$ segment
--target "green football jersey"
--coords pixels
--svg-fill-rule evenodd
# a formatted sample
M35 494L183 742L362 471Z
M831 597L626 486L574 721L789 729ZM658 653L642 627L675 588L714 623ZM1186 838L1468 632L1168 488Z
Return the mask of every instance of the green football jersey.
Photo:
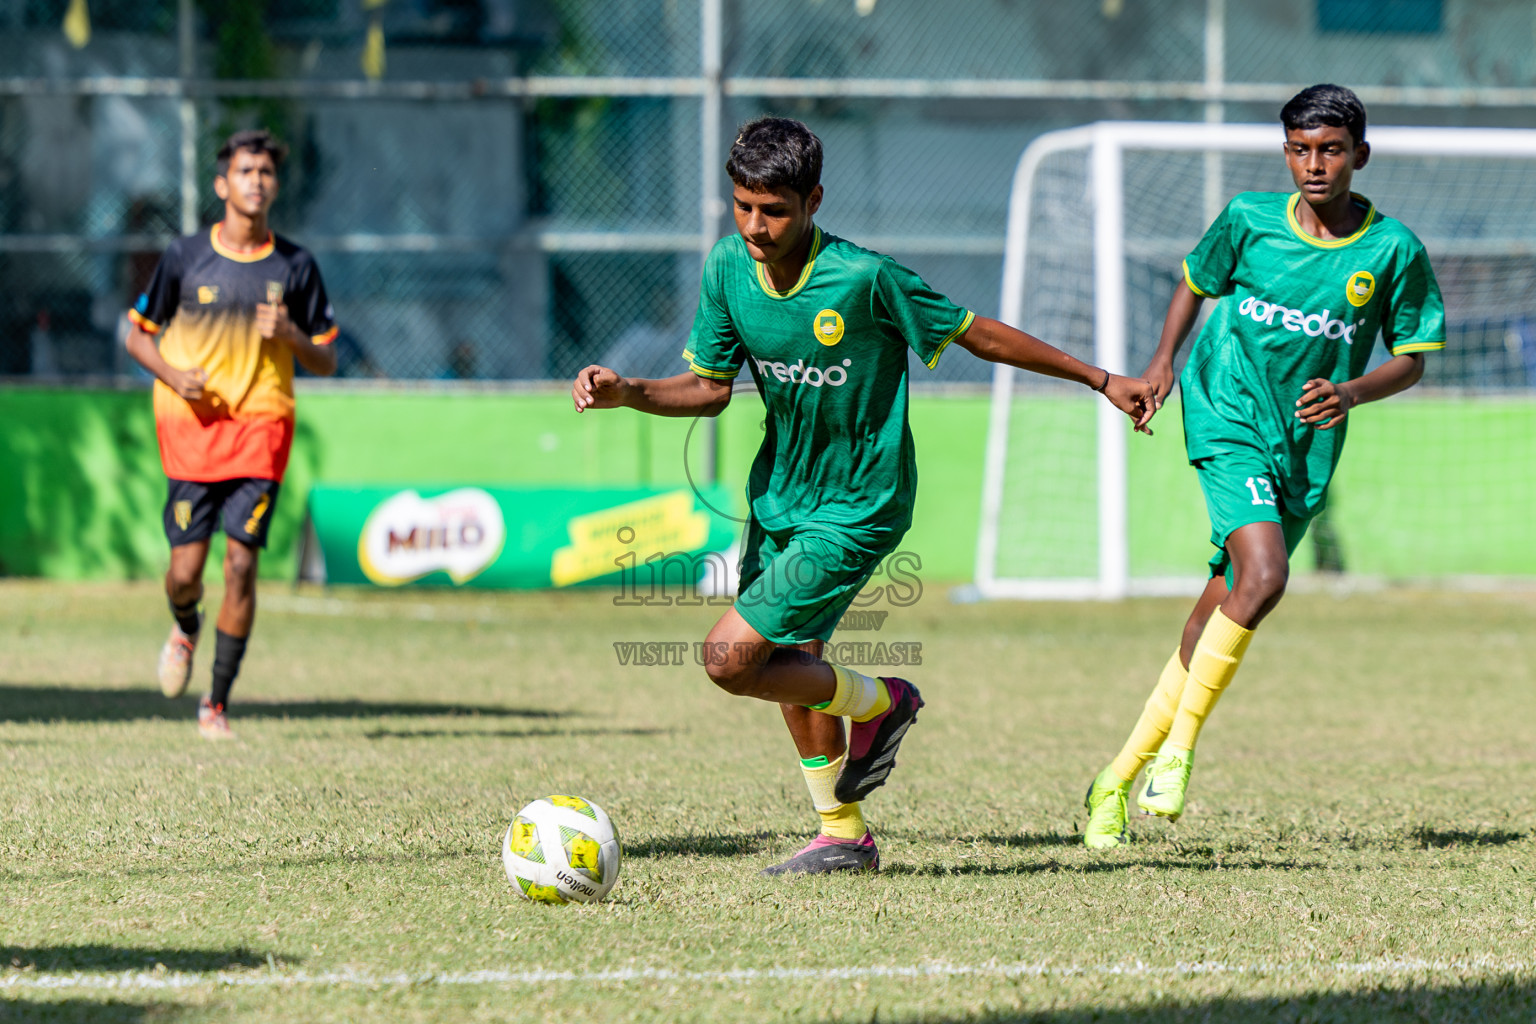
M1249 192L1234 197L1183 264L1187 284L1198 295L1220 298L1194 345L1180 380L1187 452L1191 462L1225 452L1258 450L1270 459L1288 511L1306 517L1320 511L1343 446L1348 420L1326 431L1303 423L1294 415L1306 381L1319 377L1338 382L1362 375L1378 333L1393 356L1444 348L1444 304L1422 243L1402 223L1380 214L1365 197L1353 196L1365 214L1360 228L1346 239L1322 240L1305 233L1296 218L1298 194Z
M913 440L908 424L908 347L932 369L947 346L970 327L974 314L951 303L894 260L816 229L806 263L798 281L785 292L776 292L738 234L717 242L705 262L699 306L684 356L696 375L730 381L745 362L766 406L765 436L750 473L748 493L754 518L769 531L820 523L866 533L875 545L910 526L917 477Z

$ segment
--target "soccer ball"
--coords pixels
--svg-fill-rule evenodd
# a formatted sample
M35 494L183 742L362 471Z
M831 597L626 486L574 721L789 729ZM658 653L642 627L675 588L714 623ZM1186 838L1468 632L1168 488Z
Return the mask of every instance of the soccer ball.
M621 856L620 840L607 814L598 806L578 797L556 795L531 801L517 813L504 837L502 855L508 878L525 899L545 903L596 902L604 898L618 879Z

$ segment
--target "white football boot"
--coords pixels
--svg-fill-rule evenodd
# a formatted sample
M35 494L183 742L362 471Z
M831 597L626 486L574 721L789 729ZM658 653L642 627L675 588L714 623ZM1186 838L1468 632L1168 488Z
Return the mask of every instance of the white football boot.
M177 698L186 691L193 671L193 656L200 632L190 635L184 634L178 625L173 624L168 638L160 653L158 665L158 677L162 693L169 698ZM202 613L199 613L199 626L202 621Z

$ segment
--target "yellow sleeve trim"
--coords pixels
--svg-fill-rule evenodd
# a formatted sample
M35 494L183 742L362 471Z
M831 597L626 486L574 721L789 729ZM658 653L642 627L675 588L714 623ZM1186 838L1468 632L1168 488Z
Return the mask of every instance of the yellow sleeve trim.
M926 365L930 370L935 369L944 350L956 339L964 334L973 323L976 315L973 311L967 310L962 322L943 340L930 359L926 361Z
M1189 289L1197 295L1203 298L1213 298L1216 297L1198 287L1193 281L1186 259L1182 264L1183 273L1185 281Z
M701 366L696 362L690 361L690 368L696 375L710 379L721 380L734 380L739 372L739 367L737 370L723 371L712 370Z
M322 334L312 336L312 343L318 345L327 345L334 341L339 332L339 327L333 325L330 329Z
M1445 346L1445 341L1428 341L1426 342L1415 342L1393 347L1392 352L1393 356L1420 352L1443 350Z
M162 329L162 325L157 324L140 314L136 310L130 309L127 314L130 321L136 325L147 334L154 335L158 334Z

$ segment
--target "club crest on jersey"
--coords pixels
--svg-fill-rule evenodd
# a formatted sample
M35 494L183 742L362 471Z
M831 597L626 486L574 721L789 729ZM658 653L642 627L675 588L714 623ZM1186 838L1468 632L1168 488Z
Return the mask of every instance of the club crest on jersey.
M822 345L829 346L835 345L843 338L845 327L843 319L838 312L832 309L823 309L815 316L813 329L816 338Z
M1373 296L1376 283L1372 274L1366 271L1358 271L1350 276L1346 288L1346 294L1349 302L1356 307L1363 307Z
M212 304L218 302L219 290L218 286L199 286L197 290L198 300L200 304Z
M191 508L191 502L187 500L179 500L174 503L173 512L174 520L178 528L185 531L190 524Z

